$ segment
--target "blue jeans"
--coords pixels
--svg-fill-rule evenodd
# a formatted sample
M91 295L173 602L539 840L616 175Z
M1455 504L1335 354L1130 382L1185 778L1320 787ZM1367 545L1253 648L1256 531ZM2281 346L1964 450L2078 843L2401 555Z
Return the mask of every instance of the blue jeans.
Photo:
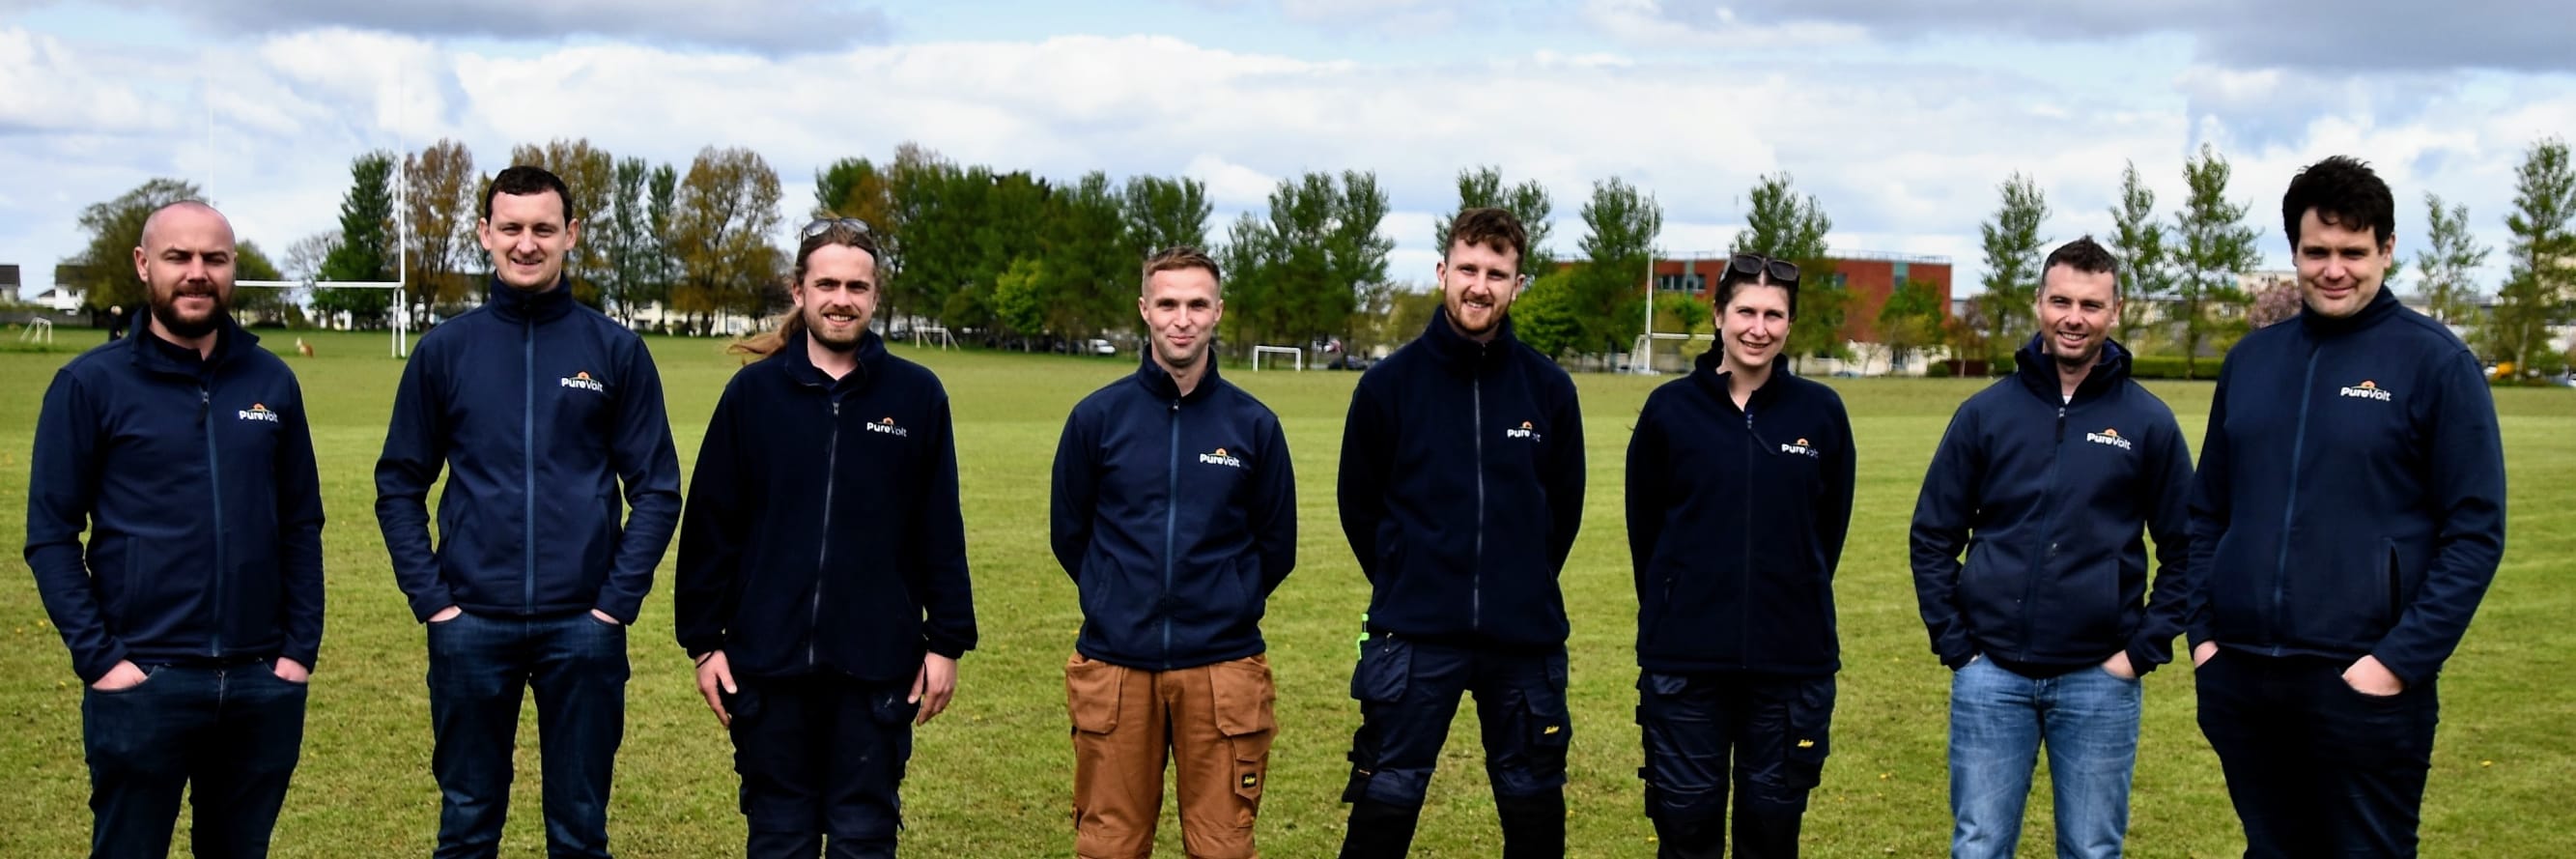
M1980 657L1957 671L1953 678L1949 748L1954 859L2008 859L2014 855L2039 748L2047 747L2056 816L2058 857L2119 857L2124 842L2142 702L2142 685L2137 679L2119 679L2096 665L2049 679L2028 679Z
M624 686L629 676L625 629L583 613L541 618L486 617L468 613L427 626L430 701L435 741L433 769L443 797L435 857L497 857L513 776L513 752L523 692L535 690L543 777L542 801L549 856L609 857L605 817L614 757L623 737Z
M193 810L191 839L194 856L251 859L268 855L270 837L299 756L308 687L278 678L267 661L213 667L145 666L149 676L142 684L111 692L85 689L82 704L85 752L92 779L93 857L166 857L184 787Z

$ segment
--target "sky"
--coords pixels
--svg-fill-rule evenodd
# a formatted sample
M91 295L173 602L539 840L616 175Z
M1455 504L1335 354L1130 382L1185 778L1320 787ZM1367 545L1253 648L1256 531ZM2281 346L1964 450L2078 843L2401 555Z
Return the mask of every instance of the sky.
M129 0L114 4L0 0L0 262L21 264L29 295L50 285L52 266L82 249L78 211L159 176L192 180L275 258L297 239L334 228L352 157L374 148L413 152L442 137L464 141L487 173L516 145L564 137L683 168L702 146L752 147L780 172L789 228L807 218L814 171L839 157L883 158L913 140L957 161L1069 180L1084 173L1186 175L1207 183L1215 242L1238 211L1262 211L1277 181L1308 171L1372 170L1390 196L1391 279L1430 282L1432 220L1455 207L1458 171L1493 164L1509 182L1541 181L1555 198L1552 251L1574 257L1593 183L1617 176L1653 194L1665 211L1665 252L1721 252L1742 223L1746 192L1765 174L1785 171L1833 217L1832 249L1950 256L1961 295L1983 275L1977 234L2012 173L2034 176L2052 209L2041 234L2053 243L2110 231L2123 164L2134 162L2168 220L2182 201L2185 157L2210 143L2235 167L2229 197L2249 206L2269 267L2287 267L2278 196L2298 167L2334 153L2367 159L2396 190L2400 256L2416 254L2428 192L2467 207L2479 240L2498 249L2482 283L2501 280L2515 168L2534 141L2576 130L2576 19L2548 0L2272 2L1972 0L1141 0L1116 4L983 0L898 4L805 0L443 0L437 3L351 3L340 0Z

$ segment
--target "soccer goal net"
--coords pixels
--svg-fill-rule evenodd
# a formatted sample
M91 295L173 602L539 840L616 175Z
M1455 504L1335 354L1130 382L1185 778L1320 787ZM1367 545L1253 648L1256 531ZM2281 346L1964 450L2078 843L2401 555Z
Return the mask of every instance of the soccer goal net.
M1288 346L1256 345L1253 349L1252 362L1253 370L1257 372L1262 369L1264 355L1285 355L1291 360L1293 369L1302 372L1304 351L1300 348Z

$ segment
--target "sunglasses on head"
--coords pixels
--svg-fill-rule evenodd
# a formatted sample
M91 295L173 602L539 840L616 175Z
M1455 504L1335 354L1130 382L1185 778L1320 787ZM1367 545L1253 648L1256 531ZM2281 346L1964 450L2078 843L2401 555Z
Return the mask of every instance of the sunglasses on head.
M799 232L799 241L809 240L821 235L836 227L845 228L867 238L873 239L872 229L865 221L855 218L818 218L805 225Z
M1730 273L1753 279L1763 278L1767 274L1768 279L1775 284L1794 286L1799 282L1800 272L1797 266L1789 261L1771 258L1756 254L1734 254L1729 261Z

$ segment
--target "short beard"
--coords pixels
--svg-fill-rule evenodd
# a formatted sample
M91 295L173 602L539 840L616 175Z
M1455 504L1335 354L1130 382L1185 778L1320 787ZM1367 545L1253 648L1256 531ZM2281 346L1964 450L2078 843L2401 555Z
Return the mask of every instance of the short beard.
M151 316L171 335L182 340L192 340L214 333L228 317L230 307L218 296L209 294L215 301L215 307L203 318L195 320L183 320L175 307L175 301L180 296L174 293L166 299L157 298L150 303Z
M827 349L835 352L844 353L854 352L863 340L867 332L866 326L858 326L854 334L846 341L836 341L825 336L821 327L817 325L814 319L803 319L809 339Z

